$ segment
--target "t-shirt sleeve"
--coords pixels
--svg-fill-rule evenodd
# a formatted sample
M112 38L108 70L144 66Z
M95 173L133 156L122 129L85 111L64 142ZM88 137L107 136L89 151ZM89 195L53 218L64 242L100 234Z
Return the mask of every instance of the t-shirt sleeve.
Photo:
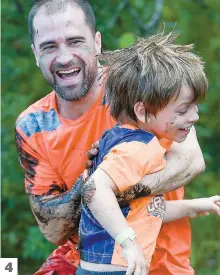
M54 171L43 149L43 144L40 144L40 139L36 139L35 137L28 138L17 126L15 132L15 137L19 158L20 163L22 167L25 171L25 189L27 193L37 195L47 195L56 194L67 191L66 185L65 184L60 177L59 174Z
M138 141L126 142L119 144L112 148L106 156L105 156L103 161L98 167L105 171L111 178L114 182L120 191L123 192L135 185L147 174L153 173L158 171L164 168L166 164L165 158L165 154L166 150L160 145L156 137L154 137L150 142L146 144Z

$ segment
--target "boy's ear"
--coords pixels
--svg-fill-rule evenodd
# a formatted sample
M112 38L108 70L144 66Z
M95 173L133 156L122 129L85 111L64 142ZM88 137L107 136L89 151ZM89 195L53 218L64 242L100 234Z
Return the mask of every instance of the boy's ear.
M150 115L149 117L146 113L146 110L144 105L143 102L137 102L134 106L134 112L138 120L143 123L150 123Z
M39 63L38 59L34 45L32 43L31 47L33 52L35 56L36 62L36 64L39 68Z

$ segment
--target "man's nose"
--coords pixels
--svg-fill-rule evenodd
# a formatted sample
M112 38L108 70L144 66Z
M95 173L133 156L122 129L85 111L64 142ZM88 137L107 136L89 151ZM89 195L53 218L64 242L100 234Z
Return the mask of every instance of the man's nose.
M72 59L72 55L68 50L66 46L61 46L59 52L59 54L56 59L57 62L63 65L67 65Z

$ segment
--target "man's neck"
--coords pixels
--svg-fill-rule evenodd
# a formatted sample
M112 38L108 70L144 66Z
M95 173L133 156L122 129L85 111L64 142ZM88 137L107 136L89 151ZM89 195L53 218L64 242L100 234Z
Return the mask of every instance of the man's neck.
M98 81L95 81L95 82L88 92L82 99L75 101L67 101L57 96L56 95L57 102L57 106L59 114L64 118L68 119L75 120L79 118L85 114L90 108L98 99L101 91L101 87Z

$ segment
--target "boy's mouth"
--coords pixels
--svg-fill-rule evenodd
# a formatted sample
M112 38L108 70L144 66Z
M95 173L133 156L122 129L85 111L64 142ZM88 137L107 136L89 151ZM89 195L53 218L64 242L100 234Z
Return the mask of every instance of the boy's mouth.
M192 126L184 128L180 128L179 130L184 131L189 131Z
M190 127L180 128L179 129L180 132L184 135L188 135L192 126L192 124Z

